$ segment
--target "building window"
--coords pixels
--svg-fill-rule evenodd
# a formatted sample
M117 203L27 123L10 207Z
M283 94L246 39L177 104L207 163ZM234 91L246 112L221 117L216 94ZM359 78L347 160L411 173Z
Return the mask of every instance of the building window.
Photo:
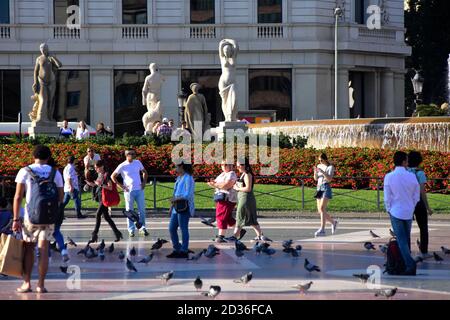
M191 24L215 24L215 0L190 0L190 18Z
M11 0L0 0L0 24L9 24L10 22L10 18L9 1Z
M282 23L282 0L258 0L258 23Z
M147 0L122 0L122 24L147 24Z
M17 122L18 114L21 110L21 99L20 74L20 70L0 70L0 122Z
M146 107L142 105L142 89L144 84L145 78L149 74L149 70L114 70L114 131L117 136L121 136L125 133L133 135L142 135L144 132L144 128L142 122L142 117L147 111Z
M57 77L56 103L55 112L55 118L57 121L61 121L65 119L77 119L77 121L83 120L89 123L90 119L89 82L89 70L59 70ZM76 73L77 77L73 76Z
M369 4L370 0L355 0L355 22L359 24L366 24L367 18L368 18L367 9L369 6Z
M67 8L70 6L74 5L79 6L79 0L54 0L54 7L53 5L54 11L54 24L61 25L65 25L69 16L67 12Z
M276 117L278 121L291 120L292 118L292 73L290 69L249 69L249 110L272 110L276 111Z
M218 88L218 84L221 74L221 69L186 69L181 71L181 80L183 91L189 95L193 92L190 89L190 85L195 82L201 85L200 93L204 94L208 107L208 111L211 115L212 126L214 127L218 126L219 122L224 120L224 117L221 106L221 100Z

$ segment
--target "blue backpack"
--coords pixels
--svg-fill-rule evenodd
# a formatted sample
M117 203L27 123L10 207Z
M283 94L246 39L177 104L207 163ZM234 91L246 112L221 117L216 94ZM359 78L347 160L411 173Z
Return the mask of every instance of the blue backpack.
M30 222L37 225L48 224L53 224L55 223L59 213L59 198L58 189L54 180L56 173L56 169L52 168L51 172L48 178L39 177L30 167L26 167L26 169L31 176L32 180L30 193L31 197L29 204L30 211L28 213Z

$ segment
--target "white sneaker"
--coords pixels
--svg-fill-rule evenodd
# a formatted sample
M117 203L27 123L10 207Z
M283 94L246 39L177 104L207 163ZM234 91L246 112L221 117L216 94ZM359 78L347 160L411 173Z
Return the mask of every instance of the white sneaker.
M326 231L324 229L320 229L316 231L314 235L315 237L319 237L326 236Z
M331 227L331 233L334 235L336 231L338 223L338 220L334 220L334 222Z

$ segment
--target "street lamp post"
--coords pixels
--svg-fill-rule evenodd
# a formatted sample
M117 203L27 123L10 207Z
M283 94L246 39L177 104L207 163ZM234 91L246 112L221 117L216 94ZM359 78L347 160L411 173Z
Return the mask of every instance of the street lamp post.
M423 77L421 76L419 71L416 71L416 72L415 76L411 79L413 86L415 97L416 98L414 102L415 102L415 109L416 107L415 113L417 110L418 105L422 103L422 101L421 97L423 89L424 81Z
M338 120L338 22L339 18L343 16L343 11L340 7L336 7L334 10L335 22L335 80L335 93L334 118Z
M181 127L182 122L185 121L184 116L185 105L187 97L187 94L186 94L183 89L177 96L178 106L179 128L180 127Z

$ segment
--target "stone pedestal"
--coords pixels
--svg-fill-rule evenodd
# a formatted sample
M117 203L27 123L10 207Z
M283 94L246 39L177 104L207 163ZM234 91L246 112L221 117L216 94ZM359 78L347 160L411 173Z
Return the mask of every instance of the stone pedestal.
M31 126L28 129L29 137L34 138L38 135L43 135L55 137L58 137L60 132L60 128L57 126L57 122L47 122L41 121L37 123L33 122L32 122Z
M222 121L224 122L220 122L218 127L214 128L213 131L217 137L218 142L219 141L224 141L226 134L231 134L237 130L241 130L245 133L248 129L247 125L243 122L235 121Z

